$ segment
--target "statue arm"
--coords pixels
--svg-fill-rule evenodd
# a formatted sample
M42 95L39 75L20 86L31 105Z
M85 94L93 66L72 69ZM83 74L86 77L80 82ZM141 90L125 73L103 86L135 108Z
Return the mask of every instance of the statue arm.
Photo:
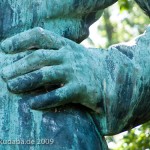
M75 17L82 17L86 15L91 13L96 12L99 10L102 10L108 7L114 3L118 1L116 0L69 0L62 2L64 1L59 0L51 2L52 1L47 0L44 4L42 1L43 5L47 5L47 12L45 12L45 15L51 17L56 17L60 16L62 17L66 15L68 16ZM46 7L44 6L43 6L44 8Z
M31 96L27 101L28 101L32 109L47 109L69 103L79 103L94 110L99 113L94 113L94 118L97 125L104 135L113 134L126 130L149 120L150 116L149 109L150 103L148 99L149 97L149 75L150 71L149 66L149 29L132 43L127 43L111 46L107 51L92 49L88 49L74 42L64 38L49 31L40 28L36 28L17 35L6 40L1 43L2 50L6 53L14 53L29 49L36 45L37 50L32 52L32 53L16 62L3 68L2 73L3 78L7 83L10 90L16 93L32 91L40 87L47 85L62 83L64 85L52 91L46 90L44 93ZM14 46L12 41L17 41Z
M100 127L103 134L108 135L116 134L129 129L146 122L150 119L150 100L149 102L150 94L150 77L149 79L150 69L149 65L150 61L150 47L149 49L150 41L150 26L146 31L146 32L134 40L128 43L124 43L116 45L110 47L106 53L104 64L106 70L102 70L104 73L102 81L102 89L103 97L102 95L103 103L103 109L104 113L100 116L98 115L94 115L95 123Z

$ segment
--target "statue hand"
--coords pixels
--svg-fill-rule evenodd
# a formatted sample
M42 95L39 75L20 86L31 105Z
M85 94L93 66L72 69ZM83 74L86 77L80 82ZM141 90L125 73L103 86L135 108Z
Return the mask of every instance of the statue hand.
M23 58L33 52L31 51L27 51L19 53L13 54L7 54L3 52L1 48L0 49L0 65L1 69L0 70L0 75L2 71L2 67L3 68L14 63L19 60Z
M102 59L100 62L100 51L96 50L88 49L76 43L40 28L35 28L37 29L30 30L20 34L7 40L2 43L2 48L4 52L8 52L6 47L9 47L10 52L13 53L36 47L39 50L36 50L29 55L14 63L8 66L3 69L3 77L7 82L9 89L14 92L25 92L30 91L42 86L49 84L63 84L63 86L56 89L52 91L37 95L29 99L29 103L33 109L43 109L62 105L68 103L79 103L92 109L100 113L100 107L102 99L101 92L101 79ZM15 41L15 44L12 42Z

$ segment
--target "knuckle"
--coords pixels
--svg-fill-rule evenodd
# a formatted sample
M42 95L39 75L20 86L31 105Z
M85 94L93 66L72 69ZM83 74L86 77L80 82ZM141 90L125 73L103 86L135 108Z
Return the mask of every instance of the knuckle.
M63 58L64 63L67 63L69 65L71 64L69 63L71 59L72 55L71 57L70 51L69 53L66 53Z
M72 47L68 44L64 47L67 49L72 50Z
M37 50L39 51L36 51L32 54L36 57L40 57L41 55L41 51Z
M42 72L44 74L45 73L49 73L50 71L50 70L49 66L46 66L42 68L41 67L40 72Z
M62 48L67 51L73 52L73 50L71 46L69 45L67 45Z
M71 69L72 68L68 66L70 65L63 65L63 67L62 67L64 71L64 72L69 73Z
M44 29L40 27L36 27L32 30L37 33L41 33L45 30Z
M45 58L46 55L44 50L38 50L34 52L33 55L35 57L41 58L39 59ZM44 57L43 58L43 56L44 56Z
M68 55L68 57L67 58L72 60L74 57L74 52L69 51L71 52L67 53Z
M37 27L33 29L33 35L34 33L37 37L42 39L44 36L42 35L45 35L45 30L44 29L40 27Z

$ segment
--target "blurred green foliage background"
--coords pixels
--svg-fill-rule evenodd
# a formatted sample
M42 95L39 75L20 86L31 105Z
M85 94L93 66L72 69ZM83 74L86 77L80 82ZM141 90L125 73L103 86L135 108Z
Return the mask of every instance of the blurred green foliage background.
M119 43L128 41L143 33L146 28L146 26L148 26L150 20L133 0L119 0L119 2L104 11L104 13L100 20L97 21L90 30L90 36L82 43L85 45L92 47L102 48L106 48L113 44ZM122 134L120 134L116 136L110 137L106 137L110 149L113 150L150 150L150 122L149 122L145 124L144 124Z

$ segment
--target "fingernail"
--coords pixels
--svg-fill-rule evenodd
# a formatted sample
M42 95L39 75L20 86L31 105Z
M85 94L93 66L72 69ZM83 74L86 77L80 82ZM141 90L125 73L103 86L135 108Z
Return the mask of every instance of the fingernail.
M28 103L31 109L36 109L34 110L39 109L40 109L40 104L39 106L38 100L36 103L36 98L34 99L35 98L31 99L28 99Z
M10 70L6 67L2 69L1 76L4 80L5 81L7 81L10 77Z
M3 41L0 45L1 50L6 53L10 53L13 52L13 48L10 40L8 39L7 39Z
M20 92L19 88L20 89L19 83L15 81L11 80L12 81L8 81L7 84L8 89L13 92Z

